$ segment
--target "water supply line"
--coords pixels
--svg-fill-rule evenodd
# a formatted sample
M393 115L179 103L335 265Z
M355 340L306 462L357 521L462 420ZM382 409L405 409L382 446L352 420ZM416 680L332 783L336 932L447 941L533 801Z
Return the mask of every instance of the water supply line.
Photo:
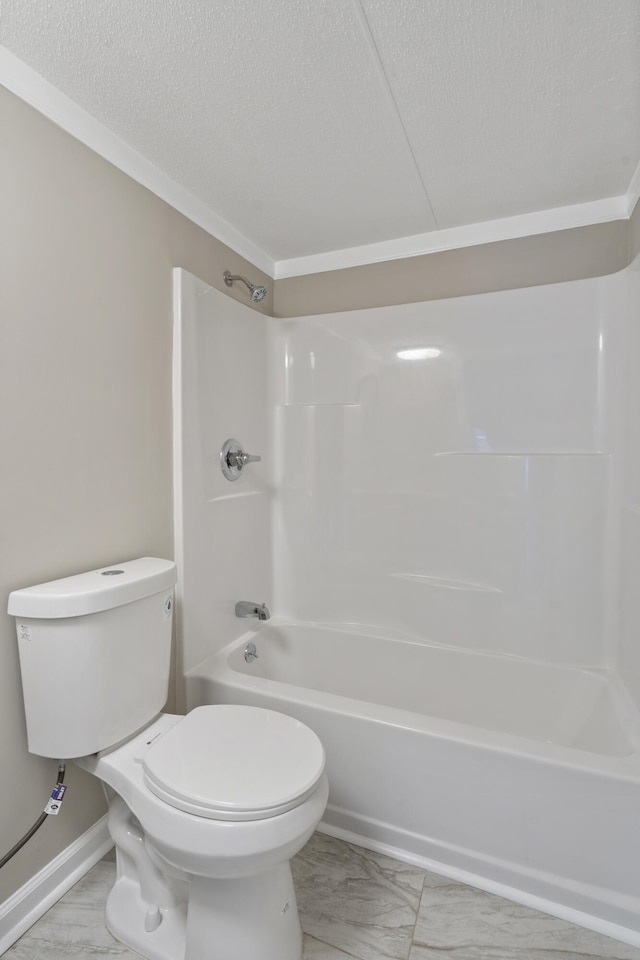
M46 805L43 811L38 819L21 839L4 855L0 861L0 868L4 867L22 848L26 844L42 825L49 816L58 814L66 788L63 784L65 773L65 765L61 760L58 764L58 770L56 784Z

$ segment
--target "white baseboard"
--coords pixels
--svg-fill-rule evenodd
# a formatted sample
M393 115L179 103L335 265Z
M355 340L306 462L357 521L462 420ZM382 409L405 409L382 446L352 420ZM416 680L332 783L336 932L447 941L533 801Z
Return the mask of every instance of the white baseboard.
M514 871L506 881L492 878L492 865L479 859L469 852L466 868L447 861L444 846L439 852L436 844L431 851L428 843L415 842L423 839L385 825L386 830L375 829L383 826L376 821L368 821L341 809L328 806L324 820L316 827L319 832L410 864L559 918L632 946L640 947L640 930L636 924L631 927L590 912L590 897L584 897L584 910L565 902L569 891L550 882L547 887L547 897L528 888L530 879L522 872ZM633 910L624 909L626 902L617 913L637 920L638 914ZM620 902L630 899L620 896ZM609 912L603 902L604 913Z
M0 956L92 867L114 846L107 830L106 815L95 824L42 869L0 906Z
M0 906L0 956L111 849L113 844L107 830L105 815ZM640 932L524 890L520 887L495 881L477 873L404 849L401 845L370 838L355 817L349 828L324 821L317 827L321 832L415 865L559 917L634 946L640 946Z

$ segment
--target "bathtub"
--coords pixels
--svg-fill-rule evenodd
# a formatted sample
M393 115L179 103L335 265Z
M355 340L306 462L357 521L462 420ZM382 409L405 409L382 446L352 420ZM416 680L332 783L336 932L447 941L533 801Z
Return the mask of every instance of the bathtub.
M204 703L246 703L272 708L296 717L314 729L325 745L331 793L322 830L564 917L633 944L640 946L640 725L637 712L616 675L602 670L571 667L439 647L398 639L381 632L269 621L256 627L187 674L188 709ZM247 663L243 652L250 641L256 644L258 658Z

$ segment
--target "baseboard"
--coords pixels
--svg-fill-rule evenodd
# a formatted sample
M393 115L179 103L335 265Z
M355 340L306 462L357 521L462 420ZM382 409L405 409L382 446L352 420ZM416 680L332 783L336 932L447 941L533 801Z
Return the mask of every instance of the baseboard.
M637 899L598 890L581 885L564 884L556 878L523 869L519 870L516 865L480 858L471 851L450 848L432 841L330 805L317 829L322 833L388 856L559 918L636 947L640 947L640 919ZM617 919L606 919L607 912Z
M410 839L401 835L393 836L394 830L379 831L380 824L366 823L344 811L328 808L328 818L317 827L321 832L450 878L558 917L633 946L640 946L640 931L568 905L560 900L552 899L527 891L525 882L520 885L514 877L514 884L493 880L479 865L477 871L453 865L445 859L416 852L415 843L406 842ZM107 830L105 815L0 906L0 956L89 870L106 854L113 845Z
M93 866L104 856L113 845L107 829L105 815L49 863L0 906L0 956Z

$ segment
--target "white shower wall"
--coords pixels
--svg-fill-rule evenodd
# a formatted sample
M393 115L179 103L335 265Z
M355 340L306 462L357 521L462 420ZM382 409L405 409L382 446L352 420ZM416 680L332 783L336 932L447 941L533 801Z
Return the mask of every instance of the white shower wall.
M294 620L371 624L389 628L418 641L487 650L547 661L605 664L610 659L605 627L611 623L611 592L605 574L615 528L612 498L618 398L608 348L618 342L620 318L608 309L614 277L423 303L306 318L283 323L276 414L280 472L276 485L276 609Z
M492 651L537 660L615 667L618 654L623 678L640 703L640 645L636 640L640 609L635 582L640 563L640 393L633 366L639 351L640 283L633 268L602 278L446 300L288 320L268 320L182 271L176 271L176 551L181 570L179 672L183 674L247 629L233 614L236 599L265 601L276 615L298 621L368 624L421 642ZM264 460L247 468L238 483L226 482L219 469L219 447L232 435Z
M271 603L272 542L271 538L272 462L271 411L269 379L275 335L272 321L211 287L185 271L174 269L174 463L176 552L179 574L177 594L178 670L179 677L246 630L247 621L234 617L235 602L241 599ZM220 448L231 436L242 443L246 451L264 458L246 469L239 481L226 481L220 469Z
M617 366L618 381L622 384L624 402L621 423L623 438L621 442L624 466L620 494L621 559L620 564L620 618L618 667L621 676L640 710L640 440L640 257L618 276L621 282L616 286L616 304L623 321L621 349Z

